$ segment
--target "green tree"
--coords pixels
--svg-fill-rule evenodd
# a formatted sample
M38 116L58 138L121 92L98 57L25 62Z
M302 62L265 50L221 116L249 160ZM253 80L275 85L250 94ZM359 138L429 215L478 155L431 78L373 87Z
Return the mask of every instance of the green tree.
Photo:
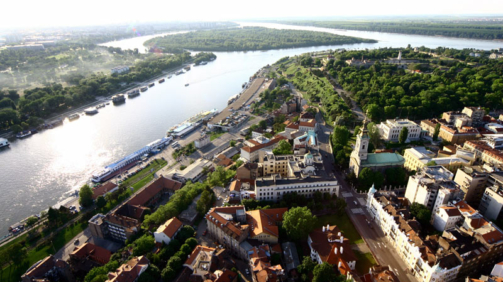
M231 140L229 144L231 148L232 147L235 147L236 143L236 141L235 140Z
M410 212L412 216L416 218L419 222L424 227L428 226L432 215L432 213L429 208L421 204L417 203L412 203L410 207Z
M23 131L23 129L20 125L16 124L11 126L11 130L15 133L19 133L19 132Z
M367 117L371 120L376 123L380 122L381 118L381 108L376 104L368 104L367 107L366 111L367 113Z
M333 134L333 144L339 144L343 146L343 147L347 145L349 141L351 134L347 128L348 127L338 125L336 126L335 126Z
M434 130L433 136L433 140L436 141L438 140L438 136L440 131L441 124L439 123L437 123Z
M179 257L175 255L170 258L167 263L167 267L169 267L175 270L178 270L182 268L183 263L180 257Z
M267 128L267 124L266 120L262 120L258 123L259 127L262 127L260 128L265 129Z
M196 238L188 238L185 242L185 244L189 245L192 248L190 249L194 249L198 244L198 242Z
M155 238L149 235L144 235L138 239L134 242L133 255L138 256L143 255L149 252L153 249L155 245Z
M35 224L38 220L38 218L33 216L29 217L26 221L26 224L27 226L31 226Z
M313 274L313 282L330 282L337 281L337 275L334 270L334 266L333 266L326 262L321 263L323 264L319 264L314 267Z
M161 274L159 269L156 265L152 264L150 264L148 268L141 274L138 280L138 282L158 282L161 277Z
M369 142L375 147L373 148L378 148L381 146L382 142L382 141L379 128L377 127L375 123L369 123L367 126L367 130L369 138Z
M88 207L92 205L93 203L93 198L92 200L93 193L92 189L86 184L80 188L79 197L79 204L83 207Z
M359 175L358 180L359 188L366 191L370 189L370 187L374 184L377 188L381 187L384 181L384 176L379 172L375 172L371 169L367 167L366 167L364 168L363 168Z
M193 237L195 233L195 229L191 226L190 225L186 225L182 227L182 229L178 232L177 237L177 238L180 242L184 242L189 238Z
M211 207L213 203L213 199L214 195L212 191L213 190L207 189L206 189L201 193L201 197L199 199L196 204L196 209L200 215L204 215Z
M278 144L278 146L274 149L273 150L273 154L276 155L283 155L292 154L292 148L291 144L287 141L285 140L281 140Z
M165 267L161 273L161 277L164 282L169 282L175 278L177 274L177 272L172 268L168 266L166 268Z
M400 132L399 135L399 142L400 144L404 144L406 142L408 135L408 129L407 127L403 127Z
M284 214L283 227L286 231L291 240L299 240L307 238L308 234L313 230L315 222L316 222L316 217L312 215L311 211L306 207L296 207L289 210Z
M98 209L100 209L104 207L107 203L106 199L102 196L101 195L97 197L96 201L96 205Z
M186 256L191 254L192 250L192 248L187 244L183 244L180 249L180 251L182 251Z

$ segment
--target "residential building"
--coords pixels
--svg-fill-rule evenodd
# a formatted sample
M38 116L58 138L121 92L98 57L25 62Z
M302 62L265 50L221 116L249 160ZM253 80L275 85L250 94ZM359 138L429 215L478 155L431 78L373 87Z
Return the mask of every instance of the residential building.
M472 126L472 119L467 115L466 114L459 111L450 111L448 112L444 112L442 116L442 119L446 121L447 123L452 124L457 128L459 128L465 126Z
M458 169L455 176L454 181L458 184L465 195L464 200L468 202L472 206L478 207L483 195L489 175L489 171L488 171L482 166L467 166Z
M427 163L431 161L431 159L435 157L435 153L429 150L424 147L412 147L414 148L409 148L404 151L404 160L405 158L404 166L407 170L412 171L417 171L425 167Z
M424 169L409 177L409 179L405 193L405 197L412 203L419 203L429 208L434 215L441 206L445 205L450 202L457 200L462 200L463 196L463 193L458 184L452 181L453 173L441 166L432 166Z
M351 154L349 167L351 171L353 171L358 178L360 172L363 168L367 167L375 171L384 172L387 168L396 167L401 167L405 164L405 159L400 155L396 153L368 153L369 142L369 138L365 119L362 129L357 137L354 149Z
M191 276L198 276L202 282L207 274L211 273L211 268L212 260L214 260L214 254L217 249L213 248L199 245L194 248L194 249L190 255L185 262L184 266L189 268L192 272Z
M376 126L379 128L381 137L384 141L389 142L397 142L399 139L399 135L403 128L408 128L407 142L419 140L421 136L421 127L414 122L407 119L392 119L394 120L389 119L384 122L380 122L382 123Z
M390 282L398 282L400 281L394 272L392 268L388 266L384 266L376 265L377 266L373 266L369 269L369 273L366 274L361 278L362 282L377 282L381 281Z
M194 144L197 149L200 149L206 146L211 143L210 139L210 135L206 134L204 135L201 136L201 137L194 141Z
M470 140L474 140L478 138L479 134L478 130L475 128L467 126L463 126L459 128L457 128L453 125L446 124L442 124L440 128L439 137L444 140L456 144L462 144L466 141Z
M245 160L250 162L254 162L258 160L259 152L259 151L268 149L271 150L277 147L279 142L282 140L286 140L288 139L280 135L279 135L277 136L276 136L266 143L260 144L254 144L254 146L245 146L241 148L241 158L245 159Z
M165 223L159 226L156 232L154 232L155 242L160 243L169 244L170 242L182 228L183 224L178 218L174 217L165 222Z
M88 222L88 226L90 231L93 238L104 238L109 235L108 234L108 229L106 225L105 219L105 215L101 214L95 214Z
M116 271L108 273L108 278L105 282L136 282L142 273L146 271L150 263L148 259L144 255L139 257L135 257L130 260L126 263L121 265Z
M319 151L319 145L317 136L315 132L311 130L298 137L294 138L293 145L294 150L294 154L304 154L308 152L306 151Z
M54 281L67 280L72 281L73 277L70 270L70 266L64 261L56 258L54 256L50 255L32 265L21 277L21 282L46 281Z
M412 219L409 210L410 202L405 198L400 198L392 193L380 193L372 186L368 193L367 202L367 208L373 219L382 230L389 242L389 246L395 249L397 254L408 267L411 274L419 281L423 282L446 281L455 281L461 266L461 261L451 252L447 252L438 248L438 240L434 237L429 237L425 238L420 236L421 227L418 221Z
M234 163L231 159L227 157L223 154L219 154L214 160L215 161L217 166L220 166L227 167L233 164Z
M139 231L141 227L141 223L139 220L125 216L113 213L108 213L103 219L102 223L104 226L100 228L107 230L103 234L105 238L109 238L116 241L124 242L135 234Z
M376 63L370 60L363 59L363 58L360 60L352 58L353 59L347 60L345 61L348 66L361 67L367 68L373 65Z
M127 66L117 66L119 67L115 67L111 69L111 73L113 74L117 73L118 74L129 72L130 68Z
M308 244L311 250L311 259L315 261L319 264L326 262L339 268L341 268L343 265L349 267L348 271L355 270L357 259L351 248L351 244L348 239L343 236L340 229L336 226L327 225L316 229L311 232L308 237Z
M255 179L259 176L258 169L258 164L254 163L250 163L248 162L243 164L237 169L236 174L236 179Z
M297 268L301 263L298 255L296 245L292 242L286 242L281 245L282 249L283 259L283 261L285 265L287 274L291 275L295 274L292 272L296 272Z
M486 217L491 220L498 220L503 218L503 172L495 172L490 174L487 182L487 186L481 200L479 207L480 213Z
M463 113L470 117L475 125L480 124L485 114L485 110L480 107L466 107L462 110L462 114Z
M484 128L488 131L496 134L500 134L503 133L503 125L496 123L488 123L484 125Z
M440 121L436 119L429 119L427 120L422 120L420 124L420 126L422 129L424 133L422 134L433 137L434 134L436 126L440 123Z
M491 53L489 57L489 59L498 59L503 58L503 54Z
M444 231L452 228L456 226L456 224L460 223L464 218L458 208L454 206L440 206L436 213L432 214L432 224L435 229L439 231Z
M277 244L279 239L279 230L276 224L278 222L282 222L284 213L289 209L285 208L278 208L276 209L255 210L246 212L247 216L247 222L250 229L248 238L257 240L264 243L273 244Z
M70 258L68 261L70 265L72 270L76 275L80 277L84 277L92 268L102 266L108 263L111 257L112 253L108 250L90 243L85 243L77 248L70 254Z
M500 263L495 264L491 272L491 276L496 277L498 277L503 278L503 262L498 262Z
M106 194L112 193L116 191L118 191L118 185L114 183L109 181L99 186L95 187L92 189L93 193L92 197L94 201L95 200L100 196L106 197Z
M486 141L482 140L472 140L464 143L463 148L467 150L475 153L476 160L480 161L487 164L491 164L496 166L503 165L503 153L500 151L493 148L488 145Z
M300 120L297 122L290 123L286 126L285 131L286 133L291 134L295 131L298 131L304 133L310 131L314 131L316 132L318 128L318 124L317 123L315 118L307 120L304 121Z

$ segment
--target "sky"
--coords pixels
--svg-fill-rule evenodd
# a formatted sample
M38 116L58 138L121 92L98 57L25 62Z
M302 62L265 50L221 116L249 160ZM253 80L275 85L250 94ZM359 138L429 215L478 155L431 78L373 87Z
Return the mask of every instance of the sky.
M330 17L418 15L472 15L495 14L503 15L503 0L428 0L414 1L392 0L312 0L308 1L290 0L254 0L250 1L230 0L177 0L123 1L111 0L93 0L79 1L57 0L4 0L2 4L2 14L0 21L0 28L63 26L79 26L158 21L207 21L240 20L263 18L279 19L289 17L301 17L305 18Z

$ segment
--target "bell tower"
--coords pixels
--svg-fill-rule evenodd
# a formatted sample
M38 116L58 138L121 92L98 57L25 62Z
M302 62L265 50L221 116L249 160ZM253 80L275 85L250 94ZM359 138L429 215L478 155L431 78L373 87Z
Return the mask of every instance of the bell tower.
M366 127L367 121L365 117L361 131L357 136L355 147L352 153L352 157L353 157L360 160L367 160L368 149L369 143L369 139L368 132Z

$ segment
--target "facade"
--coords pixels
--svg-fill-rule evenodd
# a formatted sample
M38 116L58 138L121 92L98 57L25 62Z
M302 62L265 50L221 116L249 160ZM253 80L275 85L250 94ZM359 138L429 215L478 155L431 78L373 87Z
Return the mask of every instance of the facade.
M129 72L129 70L130 70L128 66L117 66L119 67L115 67L111 69L111 73L113 74L117 73L118 74Z
M386 194L378 193L373 186L368 193L367 204L367 208L373 219L381 229L388 239L390 245L395 249L397 254L408 267L411 274L419 281L426 282L451 281L455 281L462 264L457 257L453 253L445 252L437 248L438 244L431 241L435 238L424 238L420 237L421 226L416 220L412 219L408 210L409 203L406 199L397 197L393 194Z
M471 165L475 160L475 155L471 152L459 149L453 154L449 152L445 151L439 151L438 157L435 157L435 154L424 147L415 147L413 148L406 149L404 154L405 162L404 166L407 170L412 171L412 170L417 171L422 169L426 167L428 163L432 162L436 165L442 166L451 171L455 171L460 168Z
M462 110L462 114L463 113L470 117L475 125L481 123L485 114L485 110L480 107L466 107Z
M369 142L369 138L365 119L364 123L363 128L360 133L357 137L354 149L351 155L349 167L355 174L358 177L360 173L363 168L367 167L375 171L384 172L387 168L396 167L401 167L405 164L405 159L400 155L396 153L368 153Z
M154 237L156 242L159 243L169 244L170 242L182 228L183 227L183 223L175 217L173 217L160 226L158 228L156 232L154 232Z
M387 142L392 142L390 141L396 142L399 140L399 136L401 131L404 127L408 129L408 134L407 138L409 142L419 140L421 136L421 127L412 121L405 119L394 119L392 120L386 120L385 122L381 122L378 126L382 139Z
M477 208L484 193L489 175L489 172L485 170L483 166L466 166L468 167L459 168L456 173L454 180L461 188L465 195L464 200L469 204Z
M202 136L198 139L194 141L194 144L197 149L198 149L202 148L211 143L209 135L206 135Z
M245 163L239 167L236 172L236 178L239 179L255 179L259 176L258 169L258 165L255 163Z
M446 121L447 123L452 124L457 128L460 128L464 126L472 126L472 119L467 115L466 114L459 111L450 111L448 112L444 112L442 116L442 119Z
M282 140L286 140L288 139L280 135L279 135L274 137L274 138L267 142L262 144L257 144L253 146L245 146L241 148L241 158L245 159L246 161L253 162L257 161L259 156L259 151L264 150L271 150L277 147L279 142Z
M466 141L470 140L474 140L478 138L479 134L478 130L475 128L467 126L463 126L459 128L454 127L456 126L446 124L442 124L440 128L439 137L444 140L456 144L462 144Z
M126 263L120 266L116 271L108 273L108 278L105 282L136 282L142 273L146 271L149 266L149 261L144 255L139 257L135 257L130 260Z
M432 224L435 229L439 231L444 231L452 228L456 226L456 224L463 220L463 216L456 207L452 206L441 206L437 211L437 212L433 214L432 219Z
M412 148L409 148L404 151L404 160L405 158L404 168L410 171L417 171L425 167L430 160L435 157L435 153L429 150L424 147L416 147Z
M491 220L497 220L503 217L502 209L503 211L503 174L500 172L497 173L491 173L488 179L487 184L479 206L480 213L486 217Z
M457 200L461 200L463 197L463 193L459 187L459 185L452 181L453 175L452 173L441 166L431 166L409 177L409 179L405 193L405 197L412 203L419 203L429 208L434 215L441 206L445 205L450 202Z

